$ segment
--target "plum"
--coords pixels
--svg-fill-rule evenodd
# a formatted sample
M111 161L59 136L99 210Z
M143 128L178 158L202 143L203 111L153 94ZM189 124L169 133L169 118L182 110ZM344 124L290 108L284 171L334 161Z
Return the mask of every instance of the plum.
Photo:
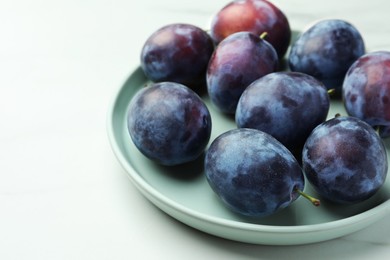
M289 46L291 35L291 31L288 20L284 13L277 7L268 1L262 0L241 0L237 1L233 1L229 3L216 13L211 22L211 36L217 44L230 35L236 32L245 31L252 32L258 36L265 32L268 32L267 40L275 49L280 59L284 56Z
M365 53L365 47L363 39L359 31L351 24L343 20L335 19L326 19L315 23L302 33L292 45L288 58L289 66L291 70L305 73L315 77L326 85L328 89L336 89L338 94L340 93L343 80L346 73L352 63Z
M141 52L141 66L146 76L150 79L155 82L171 81L183 84L195 90L200 88L205 85L205 75L208 63L214 48L213 42L208 33L194 25L188 24L175 23L167 25L159 29L150 36L145 42Z
M316 126L325 121L329 110L330 105L329 96L324 85L313 77L299 72L276 72L267 75L253 82L243 93L238 103L235 118L237 126L241 128L254 128L265 132L271 135L292 151L301 149L304 143L311 132Z
M206 76L208 93L213 104L223 112L233 114L235 113L237 104L240 97L244 90L255 80L276 70L278 65L278 59L275 49L267 42L258 36L248 32L237 32L227 37L218 45L210 59Z
M357 117L365 121L369 124L376 128L379 128L380 134L382 138L390 137L390 51L376 51L365 55L360 58L352 65L348 71L343 84L342 94L345 107L349 115Z
M304 187L304 177L301 169L298 163L291 153L283 145L270 135L258 130L241 128L227 131L217 137L211 144L206 153L205 162L205 172L206 178L211 188L224 204L234 212L243 215L253 217L263 217L274 213L288 206L300 196ZM309 197L314 204L318 205L319 201Z
M153 83L137 92L131 100L128 111L128 130L132 140L135 145L145 156L154 161L163 165L177 165L192 161L199 157L204 151L208 143L211 133L211 128L212 124L209 110L199 96L189 88L181 84L172 82L163 82L159 83Z
M319 194L330 201L341 204L353 204L366 200L375 194L383 184L386 178L388 167L387 155L385 147L381 139L370 125L357 118L348 116L338 116L327 121L317 126L307 140L304 146L302 158L304 172L308 180Z

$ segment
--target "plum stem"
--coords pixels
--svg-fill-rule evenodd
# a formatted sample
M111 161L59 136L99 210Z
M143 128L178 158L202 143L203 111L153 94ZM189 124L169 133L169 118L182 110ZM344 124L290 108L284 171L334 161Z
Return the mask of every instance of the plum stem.
M329 89L327 92L329 96L333 96L335 94L336 90L335 88L331 88L333 89Z
M261 37L259 38L263 40L267 37L268 33L267 32L263 32L259 37Z
M378 136L381 136L382 128L382 127L378 125L374 127L374 129Z
M313 197L300 190L297 188L294 190L299 194L303 196L303 197L307 199L315 206L320 206L320 200Z

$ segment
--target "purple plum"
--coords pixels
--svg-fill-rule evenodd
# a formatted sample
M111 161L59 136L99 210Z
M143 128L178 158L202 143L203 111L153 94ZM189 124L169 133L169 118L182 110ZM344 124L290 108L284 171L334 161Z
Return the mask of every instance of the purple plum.
M326 85L328 89L335 89L339 95L345 74L352 63L365 53L365 47L363 39L359 31L351 24L343 20L335 19L326 19L318 22L311 26L300 35L296 41L292 44L288 59L289 66L292 71L302 72L315 77Z
M208 109L204 103L196 93L182 84L170 82L163 82L159 83L155 83L140 90L131 100L128 111L128 130L132 140L135 145L145 156L154 161L163 165L176 165L186 163L194 160L200 156L204 151L208 143L211 133L211 117Z
M290 43L291 31L287 17L285 15L280 9L270 2L265 0L240 0L230 2L220 10L217 13L213 18L211 26L211 36L217 44L230 35L237 32L244 31L251 32L258 36L265 32L268 32L267 40L275 49L280 59L284 56Z
M276 70L278 66L278 59L275 49L267 42L258 36L248 32L239 32L231 35L224 39L216 48L209 62L207 73L207 85L208 93L213 104L223 112L233 114L235 113L238 101L244 90L255 80Z
M213 42L207 32L193 25L187 24L170 24L159 29L150 36L145 43L142 49L141 56L141 67L148 78L155 82L170 81L183 84L195 90L199 89L205 85L205 75L208 63L214 48Z
M307 140L304 147L302 158L304 172L308 180L319 194L330 201L341 204L351 204L360 202L366 200L372 196L378 191L385 181L388 169L387 153L384 145L381 139L370 125L359 119L354 117L346 117L338 116L327 121L317 126Z
M301 169L298 163L292 154L283 145L270 135L258 130L241 128L228 131L217 137L211 144L206 153L205 164L205 172L206 178L212 189L226 206L236 213L247 216L256 217L261 217L270 215L282 209L287 207L298 198L304 188L304 177Z
M294 72L276 72L267 75L253 82L243 93L239 101L235 117L237 126L241 128L254 128L265 132L271 135L292 151L301 149L304 143L311 132L316 126L325 121L329 110L330 105L329 96L324 85L313 77L302 73Z
M390 137L390 52L386 51L376 51L365 55L360 58L352 65L348 71L343 84L343 99L345 107L349 115L357 117L365 121L372 126L379 129L382 138Z

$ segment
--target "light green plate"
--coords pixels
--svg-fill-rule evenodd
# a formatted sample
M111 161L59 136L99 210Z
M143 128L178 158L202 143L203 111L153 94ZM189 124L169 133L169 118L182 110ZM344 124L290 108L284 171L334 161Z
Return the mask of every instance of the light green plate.
M300 198L289 207L272 216L260 219L254 219L238 216L227 209L212 191L207 182L203 173L203 158L187 165L175 167L166 167L158 165L144 157L134 146L129 136L126 125L126 116L129 103L134 94L148 82L140 68L139 68L133 72L117 94L110 108L108 115L108 134L114 153L134 184L142 193L146 197L159 208L176 219L192 227L210 234L224 238L248 243L274 245L288 245L312 243L331 239L346 235L366 227L389 213L390 209L390 177L376 195L363 203L351 206L338 206L322 201L321 207L315 207L303 198ZM233 118L225 116L216 110L205 95L204 99L210 110L213 122L213 128L210 142L223 132L236 127ZM329 116L333 116L337 113L346 114L341 102L332 101ZM310 184L306 183L306 191L311 194L318 195L311 189ZM390 146L390 140L386 140L386 147L389 152Z

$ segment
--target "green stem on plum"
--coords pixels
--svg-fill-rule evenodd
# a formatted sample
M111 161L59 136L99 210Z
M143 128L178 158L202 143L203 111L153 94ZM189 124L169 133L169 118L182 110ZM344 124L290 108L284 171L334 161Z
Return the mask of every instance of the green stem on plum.
M263 32L259 37L261 37L259 38L263 40L267 37L268 33L267 32Z
M374 129L378 136L381 136L381 131L382 129L380 125L376 125L378 126L374 126Z
M332 88L333 89L329 89L327 92L329 96L333 96L336 92L336 89Z
M315 206L320 206L320 200L313 197L296 188L295 191L302 196L307 199Z

